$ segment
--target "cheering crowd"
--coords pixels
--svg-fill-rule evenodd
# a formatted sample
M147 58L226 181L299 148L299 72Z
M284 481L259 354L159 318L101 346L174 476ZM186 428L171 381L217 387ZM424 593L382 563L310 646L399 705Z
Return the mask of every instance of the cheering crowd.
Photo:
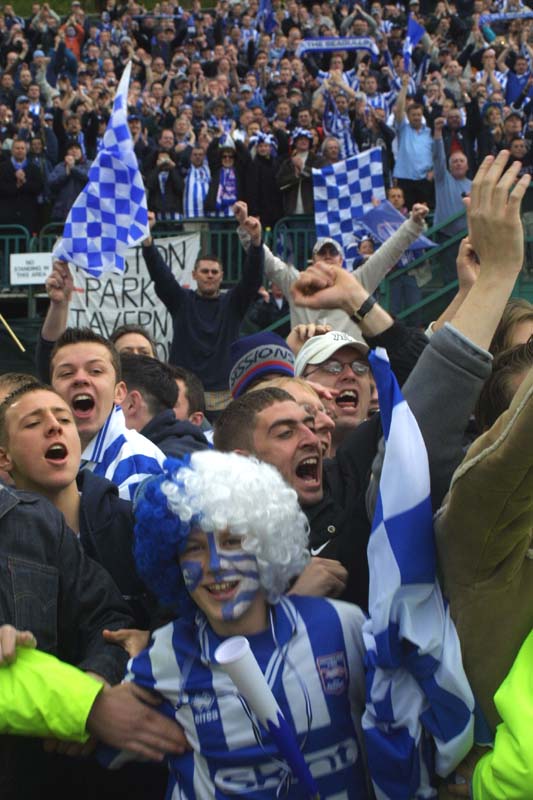
M0 792L1 800L128 797L138 800L210 798L359 798L472 797L476 800L523 800L533 796L530 575L532 560L533 305L511 296L525 256L521 204L530 182L530 15L520 0L404 6L222 0L212 11L161 3L153 11L110 3L91 19L76 1L65 19L37 2L26 20L4 5L0 28L3 220L64 221L102 144L117 81L127 61L133 64L126 116L147 191L149 224L140 250L156 292L173 321L168 361L162 361L147 329L125 323L106 338L92 329L68 325L75 284L68 263L56 259L46 285L49 303L37 343L35 374L0 372ZM332 164L373 146L381 147L388 200L406 219L382 245L362 239L352 264L337 240L320 236L302 263L286 264L265 245L265 231L284 216L313 211L311 167ZM442 222L464 208L467 224L442 229L443 242L467 227L468 233L440 266L459 285L446 308L426 329L405 325L375 299L382 278L398 263L405 265L430 211ZM216 253L199 252L192 274L197 288L182 287L151 238L156 222L233 216L245 257L239 283L224 291L224 264ZM264 717L220 665L219 646L233 636L245 636L286 722ZM242 337L241 323L265 285L271 305L291 315L286 338L267 330ZM402 288L411 295L421 276L406 272ZM346 50L327 44L344 36Z
M386 186L403 190L397 206L411 209L414 202L437 203L437 221L443 221L458 209L452 198L439 199L444 180L437 151L441 149L454 179L469 180L484 157L509 148L525 174L531 172L531 13L521 0L405 3L338 3L224 0L208 11L195 1L187 11L171 1L158 4L151 13L138 3L121 4L110 0L99 15L91 15L75 0L68 15L61 17L47 4L33 3L31 16L23 20L9 4L0 13L0 115L2 224L21 223L33 234L49 221L62 221L87 178L88 168L100 148L116 87L126 63L132 60L133 74L128 100L129 124L146 187L149 207L161 221L230 216L235 202L242 199L269 229L284 215L313 214L311 168L332 164L371 147L381 147ZM346 42L345 49L332 43L339 36Z

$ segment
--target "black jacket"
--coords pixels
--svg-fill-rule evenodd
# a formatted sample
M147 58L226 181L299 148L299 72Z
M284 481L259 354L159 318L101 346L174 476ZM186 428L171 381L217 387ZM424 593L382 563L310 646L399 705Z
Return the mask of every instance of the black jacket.
M17 186L15 170L9 157L0 163L0 225L24 225L31 235L38 230L39 207L38 198L43 190L43 180L39 168L29 162L24 170L27 181L20 187Z
M86 553L105 568L114 580L124 599L129 605L137 627L143 629L150 628L156 606L155 600L148 591L137 574L133 552L133 537L134 519L131 501L119 498L117 486L105 478L93 474L90 470L81 470L77 477L77 485L81 494L80 503L80 541Z
M277 158L266 158L256 154L252 160L247 171L246 192L250 215L260 217L263 226L273 228L276 222L283 216L282 195L275 180L280 164Z
M219 146L219 142L216 137L209 145L207 151L207 156L211 174L211 179L209 187L204 203L204 210L207 212L216 212L216 204L222 168L221 154ZM246 147L238 140L235 144L235 153L236 155L234 165L236 178L237 200L243 200L246 198L246 176L250 161L250 157Z
M366 492L370 479L372 462L377 452L380 438L382 434L380 416L376 415L353 431L337 450L336 458L325 460L323 473L324 483L324 497L320 502L304 509L310 525L309 549L312 555L339 560L348 571L348 580L346 588L340 599L355 603L367 612L369 582L368 563L366 553L371 526L366 509Z
M276 176L276 180L283 197L283 210L286 215L294 215L297 204L298 195L301 188L302 203L305 214L314 214L314 208L312 169L325 166L325 161L322 157L310 151L307 157L305 165L300 175L296 174L294 163L291 157L286 158L281 164Z
M149 439L160 448L166 456L182 459L185 454L200 450L204 450L209 448L208 442L200 428L187 421L177 420L172 408L159 413L142 429L141 434Z
M290 307L288 302L284 297L281 307L279 307L272 293L273 292L269 292L269 302L265 301L263 297L259 297L250 307L242 327L248 322L255 330L262 330L290 315ZM284 338L288 336L291 328L289 319L275 329L276 333Z
M162 193L159 178L161 171L159 168L155 167L146 174L145 183L148 196L148 209L156 213L168 213L181 214L183 211L183 180L177 166L168 171L164 192Z
M382 431L380 414L376 414L349 434L337 450L335 458L324 462L324 498L319 503L303 509L309 521L311 530L309 546L312 554L339 560L348 571L348 582L341 599L356 603L366 612L368 604L368 587L369 579L367 555L367 548L371 525L367 510L366 497L371 475L372 463L377 453ZM423 332L396 321L393 326L380 335L366 340L371 348L381 346L387 349L392 369L400 385L406 381L429 341Z

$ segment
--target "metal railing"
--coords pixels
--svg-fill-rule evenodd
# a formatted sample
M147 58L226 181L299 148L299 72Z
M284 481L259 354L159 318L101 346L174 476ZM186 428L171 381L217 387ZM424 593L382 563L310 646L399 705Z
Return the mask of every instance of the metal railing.
M314 217L306 215L282 217L274 226L271 237L271 248L283 261L292 263L299 269L304 269L312 255L312 249L316 240Z
M32 243L32 250L39 252L51 252L56 241L63 233L64 222L52 222L45 225L34 239Z
M13 254L25 253L30 251L30 241L31 237L29 232L24 226L18 225L0 225L0 288L7 288L10 284L10 256Z
M201 252L216 254L222 260L225 270L225 286L233 285L240 279L246 254L240 244L234 219L201 218L174 222L158 222L153 231L154 237L166 237L189 232L199 232L201 239ZM396 315L408 322L417 314L433 319L440 303L444 308L450 293L457 287L457 281L447 282L443 280L440 255L455 247L466 233L466 224L464 229L414 259L403 269L394 269L382 282L379 289L380 303L386 308L390 308L392 286L405 272L426 264L431 268L431 278L422 289L422 299L415 305L403 309ZM302 268L308 263L316 237L313 216L293 216L280 219L272 230L266 228L263 239L281 259ZM0 288L9 287L9 257L11 253L34 252L38 251L49 252L63 229L63 223L49 223L43 227L37 236L32 238L24 226L0 226ZM526 249L526 258L524 268L515 287L514 294L533 300L533 212L528 210L523 214ZM448 219L441 225L434 225L425 232L426 238L433 239L444 228L465 215L461 212ZM34 314L34 305L28 305L28 317ZM275 329L287 320L281 320L270 328Z

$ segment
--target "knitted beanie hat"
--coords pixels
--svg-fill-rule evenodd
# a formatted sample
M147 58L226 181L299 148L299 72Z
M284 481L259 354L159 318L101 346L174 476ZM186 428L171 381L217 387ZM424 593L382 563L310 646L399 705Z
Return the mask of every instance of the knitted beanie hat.
M280 374L294 377L294 355L283 338L272 332L260 332L239 339L232 343L230 350L231 368L229 379L229 388L233 398L239 397L254 380L269 374Z

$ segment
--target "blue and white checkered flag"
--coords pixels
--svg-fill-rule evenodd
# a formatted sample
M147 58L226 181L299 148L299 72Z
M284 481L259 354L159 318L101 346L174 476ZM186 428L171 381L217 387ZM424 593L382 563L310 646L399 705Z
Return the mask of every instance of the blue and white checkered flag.
M54 247L53 258L69 261L97 278L104 271L125 271L125 255L128 249L141 242L149 233L146 195L127 121L127 98L132 62L128 62L120 81L115 98L113 108L103 140L103 147L98 153L89 170L88 182L75 201L66 220L62 237Z
M381 148L372 148L343 161L318 169L312 169L314 192L315 224L317 238L330 237L339 242L345 251L354 241L354 233L359 227L354 223L373 207L372 198L385 199L385 192Z
M434 774L444 777L450 774L472 746L474 699L462 665L458 636L436 577L436 553L434 540L428 459L423 439L415 419L401 393L383 349L370 356L373 374L378 388L380 409L386 444L378 498L368 549L370 579L369 614L363 632L366 649L367 701L363 722L370 771L378 800L405 800L436 797Z

